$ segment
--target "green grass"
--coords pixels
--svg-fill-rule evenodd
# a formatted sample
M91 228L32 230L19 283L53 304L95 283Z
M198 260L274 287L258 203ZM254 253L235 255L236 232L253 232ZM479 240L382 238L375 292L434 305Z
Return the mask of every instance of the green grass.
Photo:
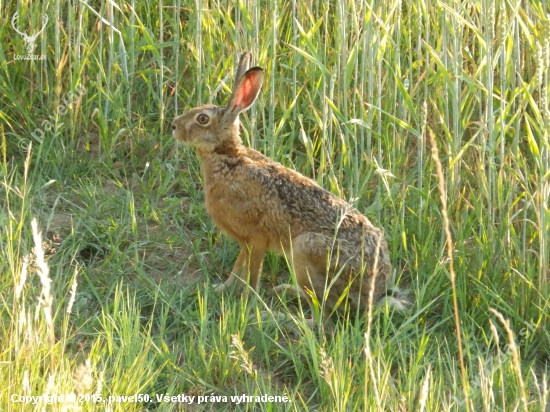
M123 2L0 3L0 175L0 410L167 410L474 411L550 411L550 236L550 118L549 103L550 21L547 3L533 0L428 1L240 2L131 1ZM251 49L267 76L259 102L242 118L244 143L310 177L352 203L386 232L397 283L410 290L415 305L403 314L379 307L366 322L338 320L332 330L311 329L304 320L312 315L296 301L269 296L265 291L275 282L288 279L289 268L282 257L268 255L260 294L214 294L211 285L228 273L238 252L235 244L217 231L204 209L200 165L191 149L177 145L170 135L170 120L193 106L209 102L222 105L230 92L232 70L240 52ZM33 52L46 60L20 60L28 45L10 24L15 11L19 11L18 29L31 34L41 28L43 12L50 19ZM447 242L430 134L439 150L452 244ZM231 396L287 396L288 402L231 402ZM64 396L64 403L20 403L19 396ZM193 405L162 397L183 395L196 397ZM290 317L286 324L277 321L277 311ZM139 394L152 397L127 400L121 397ZM260 316L267 309L273 311L273 320ZM31 229L34 218L41 237ZM120 396L107 406L109 396Z

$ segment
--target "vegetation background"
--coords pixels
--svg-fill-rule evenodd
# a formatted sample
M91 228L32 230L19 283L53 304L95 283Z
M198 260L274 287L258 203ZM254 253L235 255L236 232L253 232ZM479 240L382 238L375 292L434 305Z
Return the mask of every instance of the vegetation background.
M0 1L0 381L0 410L357 411L549 411L550 361L549 244L550 222L550 114L549 109L550 17L547 3L534 0L474 0L238 1L57 1ZM211 286L231 269L237 246L216 230L204 210L200 166L192 150L174 143L169 124L177 114L202 103L223 104L229 93L235 61L247 49L266 70L264 89L253 109L242 118L244 143L308 176L349 201L387 232L397 284L409 290L415 304L403 314L381 306L365 319L336 319L333 330L310 329L299 302L270 296L264 291L291 272L283 257L268 256L263 287L259 295L214 294ZM291 402L223 402L223 395L286 395ZM203 404L157 401L157 394L207 396ZM67 398L64 403L22 403L21 396L58 395ZM286 313L290 321L285 324L258 316L265 309ZM36 37L35 60L28 60L28 42L15 30ZM108 403L109 396L138 395L149 397ZM432 150L437 147L442 168L439 180ZM447 221L452 241L445 234Z

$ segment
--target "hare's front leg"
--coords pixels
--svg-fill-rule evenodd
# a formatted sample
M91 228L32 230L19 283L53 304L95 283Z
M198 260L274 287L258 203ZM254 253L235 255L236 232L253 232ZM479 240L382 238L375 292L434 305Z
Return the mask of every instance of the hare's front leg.
M226 282L215 287L215 292L221 292L234 283L237 278L239 278L249 284L252 289L257 290L258 288L266 248L261 245L255 244L251 245L243 244L230 276Z
M247 256L246 247L241 247L241 249L230 275L226 282L219 284L214 288L215 292L221 292L233 284L237 277L240 273L244 264L247 260Z

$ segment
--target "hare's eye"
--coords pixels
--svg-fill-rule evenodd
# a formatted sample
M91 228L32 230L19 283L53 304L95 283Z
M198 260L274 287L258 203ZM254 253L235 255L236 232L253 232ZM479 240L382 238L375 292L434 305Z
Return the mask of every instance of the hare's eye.
M209 116L203 113L204 114L199 114L196 119L199 124L204 125L208 123L210 119Z

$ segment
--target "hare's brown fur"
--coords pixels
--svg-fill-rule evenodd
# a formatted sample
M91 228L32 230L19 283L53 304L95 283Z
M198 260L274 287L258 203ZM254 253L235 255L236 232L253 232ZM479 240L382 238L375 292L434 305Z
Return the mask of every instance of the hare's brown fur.
M206 195L206 209L218 227L240 244L241 250L228 281L216 289L221 290L234 282L237 276L248 281L252 288L257 289L265 253L269 250L285 254L293 263L298 284L304 291L313 290L320 302L329 289L326 305L331 310L345 292L351 308L366 308L374 279L373 302L379 301L386 293L392 275L387 245L381 230L372 225L368 219L340 198L327 191L310 179L268 158L257 151L243 146L239 134L238 113L250 106L259 92L263 73L258 67L247 71L250 55L244 54L237 72L233 93L226 107L204 106L193 109L173 121L174 136L180 141L195 146L202 162ZM209 122L201 124L207 117Z

